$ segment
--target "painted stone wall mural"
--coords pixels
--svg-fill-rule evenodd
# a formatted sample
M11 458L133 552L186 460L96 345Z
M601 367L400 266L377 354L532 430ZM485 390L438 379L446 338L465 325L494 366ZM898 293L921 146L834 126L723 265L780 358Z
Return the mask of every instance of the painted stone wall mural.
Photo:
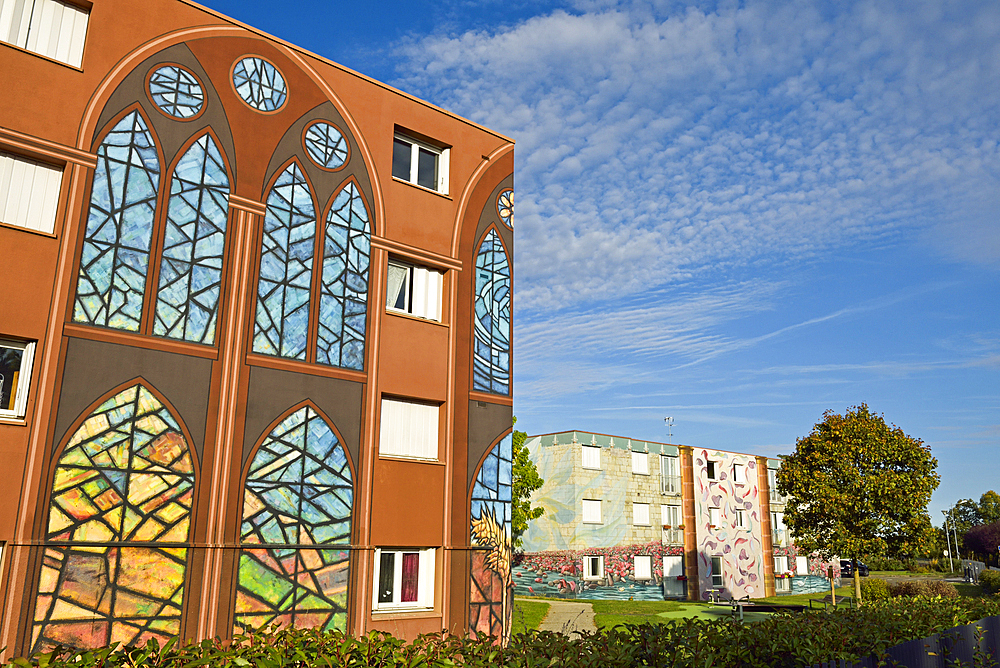
M251 629L277 622L284 625L344 630L346 624L353 488L352 475L345 450L328 424L311 407L306 406L290 414L267 437L252 460L245 488L236 610L236 629Z
M471 575L470 632L473 636L487 635L497 637L505 646L509 639L511 626L513 593L511 572L512 544L512 436L508 435L492 448L482 465L473 487L471 509L471 529L472 545L477 548L472 552Z
M33 651L42 651L60 644L75 647L99 647L115 642L134 646L154 637L161 644L180 631L194 475L189 447L175 418L147 388L139 383L115 395L96 408L73 435L59 459L55 472L45 540L59 544L44 547L32 637Z

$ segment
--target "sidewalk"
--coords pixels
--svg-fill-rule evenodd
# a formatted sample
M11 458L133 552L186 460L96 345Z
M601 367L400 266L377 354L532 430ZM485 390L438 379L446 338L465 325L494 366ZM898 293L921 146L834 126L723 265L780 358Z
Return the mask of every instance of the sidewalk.
M539 626L539 630L559 632L569 636L574 632L588 631L593 632L597 630L594 621L594 614L591 604L587 603L549 600L550 607L548 613Z

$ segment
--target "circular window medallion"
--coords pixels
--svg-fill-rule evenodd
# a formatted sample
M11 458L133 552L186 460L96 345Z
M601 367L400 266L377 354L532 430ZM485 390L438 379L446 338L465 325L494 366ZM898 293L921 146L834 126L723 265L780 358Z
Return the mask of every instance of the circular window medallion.
M233 82L236 92L250 107L263 112L274 112L282 107L287 97L287 91L285 82L280 72L270 63L258 57L247 57L237 62L233 71Z
M320 121L312 124L307 128L303 139L305 147L311 159L322 168L332 170L338 169L346 163L349 153L348 142L341 132L332 124Z
M172 117L182 119L189 119L199 114L204 104L204 92L198 80L188 71L176 65L166 65L158 68L151 74L148 83L149 94L152 100L161 111Z
M512 226L513 206L513 201L514 195L513 190L509 189L500 193L497 200L497 212L502 221L508 226Z

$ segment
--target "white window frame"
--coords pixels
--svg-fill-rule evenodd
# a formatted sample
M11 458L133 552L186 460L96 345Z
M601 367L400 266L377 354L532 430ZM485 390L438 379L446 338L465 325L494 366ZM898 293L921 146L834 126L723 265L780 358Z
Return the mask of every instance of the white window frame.
M604 578L604 557L597 555L587 555L583 557L584 569L583 580L599 580ZM594 572L594 567L595 563L597 567L596 572Z
M410 609L415 610L431 609L434 605L435 575L435 548L418 548L410 549L394 548L376 548L374 560L373 599L373 612L380 612L406 610ZM408 602L398 601L402 587L401 578L403 553L418 554L418 584L417 601ZM394 554L393 601L389 602L379 602L379 596L382 555L390 553Z
M738 529L746 529L745 511L741 509L736 509L733 521L733 528Z
M388 263L387 278L386 311L401 313L424 319L441 322L442 308L444 273L436 269L411 264L391 258ZM404 272L400 287L403 292L403 306L398 308L399 289L394 296L390 291L389 276L394 272Z
M724 558L720 555L713 555L710 557L711 571L711 580L713 588L719 588L724 587ZM718 571L716 571L716 564L718 564Z
M593 446L585 445L581 447L581 464L584 469L599 470L601 469L601 448L598 446Z
M410 144L410 162L409 173L406 178L393 173L393 178L402 180L418 187L431 190L445 195L449 195L449 176L450 148L444 148L432 145L400 132L394 132L393 155L395 154L395 142L398 141ZM421 149L435 156L437 175L435 187L429 188L418 183L419 167L419 157Z
M787 529L783 520L783 512L771 511L772 535L772 543L783 548L787 545Z
M713 527L718 527L720 523L720 508L714 507L709 507L709 525Z
M582 499L582 522L589 524L602 524L602 500Z
M81 67L90 12L76 5L55 0L35 0L24 3L20 16L14 16L15 2L7 1L0 4L0 41L78 68Z
M381 402L379 442L379 455L429 461L437 461L439 457L439 441L440 405L388 397L383 397Z
M739 483L744 484L747 482L746 475L747 468L745 464L737 463L733 463L733 483Z
M649 509L649 504L645 503L633 502L633 525L638 526L650 526Z
M35 342L18 341L0 338L0 346L11 349L22 351L21 363L17 375L17 381L16 390L13 397L13 404L7 404L11 407L0 406L0 419L12 419L19 420L25 417L30 388L35 348ZM3 384L5 388L13 384L13 379L3 378Z
M788 562L788 556L774 556L774 574L782 574L792 571L788 567L787 560Z
M638 475L649 475L649 457L648 453L632 451L631 455L632 463L632 473Z
M13 154L0 151L0 223L34 231L53 234L64 168L32 160Z
M683 543L683 529L678 528L683 522L682 510L680 504L661 504L661 524L671 526L666 531L666 540L671 544Z
M679 471L679 457L668 455L661 455L661 493L668 494L679 494L681 491L681 479Z
M634 555L633 560L633 575L635 580L652 580L652 557L647 555Z

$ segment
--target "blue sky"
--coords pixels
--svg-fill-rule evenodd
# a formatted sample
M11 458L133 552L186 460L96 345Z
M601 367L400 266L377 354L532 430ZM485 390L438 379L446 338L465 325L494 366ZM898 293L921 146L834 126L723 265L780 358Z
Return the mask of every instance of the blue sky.
M674 417L673 442L770 455L790 452L828 408L839 413L862 402L932 447L943 480L931 503L932 520L956 500L1000 488L1000 297L1000 4L990 1L770 2L611 2L600 0L525 3L470 0L384 2L370 12L367 5L303 0L293 3L210 0L213 8L502 132L516 140L515 413L529 434L575 429L665 441L664 416Z

